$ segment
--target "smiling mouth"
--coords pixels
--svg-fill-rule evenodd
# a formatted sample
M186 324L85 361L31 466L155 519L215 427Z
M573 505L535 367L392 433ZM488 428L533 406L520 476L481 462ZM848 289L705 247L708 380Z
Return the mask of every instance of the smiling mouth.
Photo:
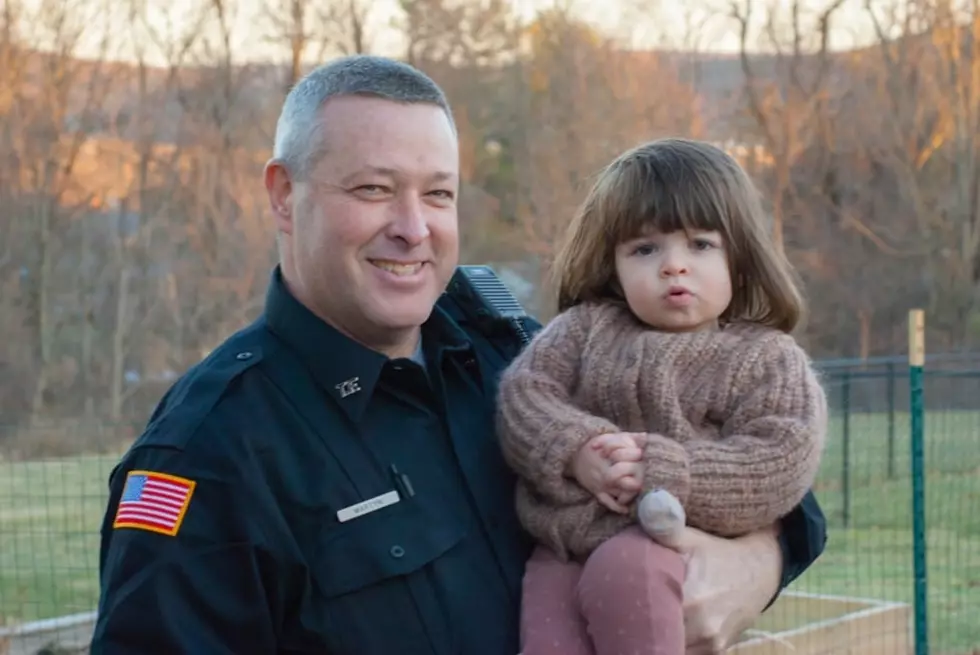
M424 265L424 262L401 263L388 260L373 260L368 260L373 266L390 273L400 276L409 276L418 273Z

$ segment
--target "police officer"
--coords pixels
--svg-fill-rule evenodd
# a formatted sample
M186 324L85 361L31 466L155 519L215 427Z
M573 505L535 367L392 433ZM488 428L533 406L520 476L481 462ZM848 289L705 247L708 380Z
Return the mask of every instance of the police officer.
M263 314L185 374L162 399L145 430L112 473L100 555L101 595L92 653L107 655L149 653L181 654L315 653L331 655L512 655L517 652L521 579L530 544L514 518L512 476L502 461L492 428L496 376L522 345L517 336L490 331L462 296L444 293L457 265L458 143L452 116L441 90L422 72L387 59L360 56L341 59L313 71L290 92L282 111L265 180L277 230L280 260L271 277ZM820 554L824 541L824 519L811 495L777 530L731 541L701 535L689 539L688 622L692 653L714 653Z

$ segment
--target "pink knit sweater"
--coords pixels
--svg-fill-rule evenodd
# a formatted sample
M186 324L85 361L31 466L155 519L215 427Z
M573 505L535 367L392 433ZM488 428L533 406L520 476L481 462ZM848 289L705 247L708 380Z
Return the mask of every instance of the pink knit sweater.
M586 303L574 307L552 320L501 376L499 388L498 428L504 456L518 474L517 511L528 532L563 558L587 556L596 546L634 521L605 509L567 473L575 454L591 437L608 432L646 432L644 489L664 488L674 494L685 508L689 525L723 536L735 536L770 525L796 507L815 480L827 427L826 397L805 353L790 335L754 324L734 323L714 332L672 334L653 330L638 321L626 307L611 303Z

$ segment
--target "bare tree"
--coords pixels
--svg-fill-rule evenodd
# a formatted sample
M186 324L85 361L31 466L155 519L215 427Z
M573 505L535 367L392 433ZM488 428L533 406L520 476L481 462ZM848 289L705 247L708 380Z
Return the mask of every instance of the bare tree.
M20 85L11 87L12 97L8 96L8 126L29 138L14 139L12 144L21 174L16 191L26 202L22 205L23 219L33 227L31 257L22 267L28 282L30 302L30 320L34 330L35 373L30 413L36 422L42 415L49 386L62 299L58 294L55 275L56 255L64 222L89 200L72 193L71 180L78 153L93 126L107 80L103 64L108 42L108 31L97 34L100 56L93 62L81 62L75 57L80 41L105 26L94 20L93 12L106 7L78 0L70 3L41 2L25 22L31 26L32 32L27 38L47 49L44 54L36 53L21 59Z
M828 48L832 19L844 0L825 0L816 13L813 26L804 24L807 3L802 0L793 0L789 9L789 24L785 31L780 19L779 3L772 0L763 9L765 16L762 43L774 52L767 62L769 70L761 76L753 63L751 27L761 0L732 0L730 13L738 25L741 67L745 78L745 96L749 112L762 138L762 143L772 160L772 170L775 178L769 191L772 203L773 235L780 248L784 245L785 200L791 192L790 173L795 159L826 126L827 81L832 67Z
M304 62L310 59L320 61L328 54L352 54L367 53L369 45L368 23L370 3L365 0L327 0L323 2L312 2L308 0L266 0L261 12L262 18L269 23L269 30L264 36L267 41L284 47L289 53L289 67L283 90L287 91L303 76Z
M479 67L500 63L509 59L517 44L514 39L516 24L510 4L504 0L399 0L402 16L396 21L402 30L406 43L404 59L409 63L424 69L435 63Z
M976 321L980 300L977 289L980 282L980 84L980 8L972 2L957 8L945 0L906 2L868 2L864 5L878 35L878 54L874 68L867 71L883 112L874 128L873 155L897 178L896 190L904 199L918 229L918 239L933 252L926 270L931 281L933 325L942 328L951 343L965 343L971 338L970 325Z

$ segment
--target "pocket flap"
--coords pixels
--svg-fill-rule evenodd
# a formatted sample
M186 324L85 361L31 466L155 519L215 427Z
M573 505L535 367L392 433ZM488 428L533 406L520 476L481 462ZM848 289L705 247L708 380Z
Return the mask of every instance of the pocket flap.
M323 528L319 562L315 565L317 582L325 595L333 597L376 584L387 579L413 572L438 558L463 539L465 531L433 512L427 511L412 498L338 525Z

